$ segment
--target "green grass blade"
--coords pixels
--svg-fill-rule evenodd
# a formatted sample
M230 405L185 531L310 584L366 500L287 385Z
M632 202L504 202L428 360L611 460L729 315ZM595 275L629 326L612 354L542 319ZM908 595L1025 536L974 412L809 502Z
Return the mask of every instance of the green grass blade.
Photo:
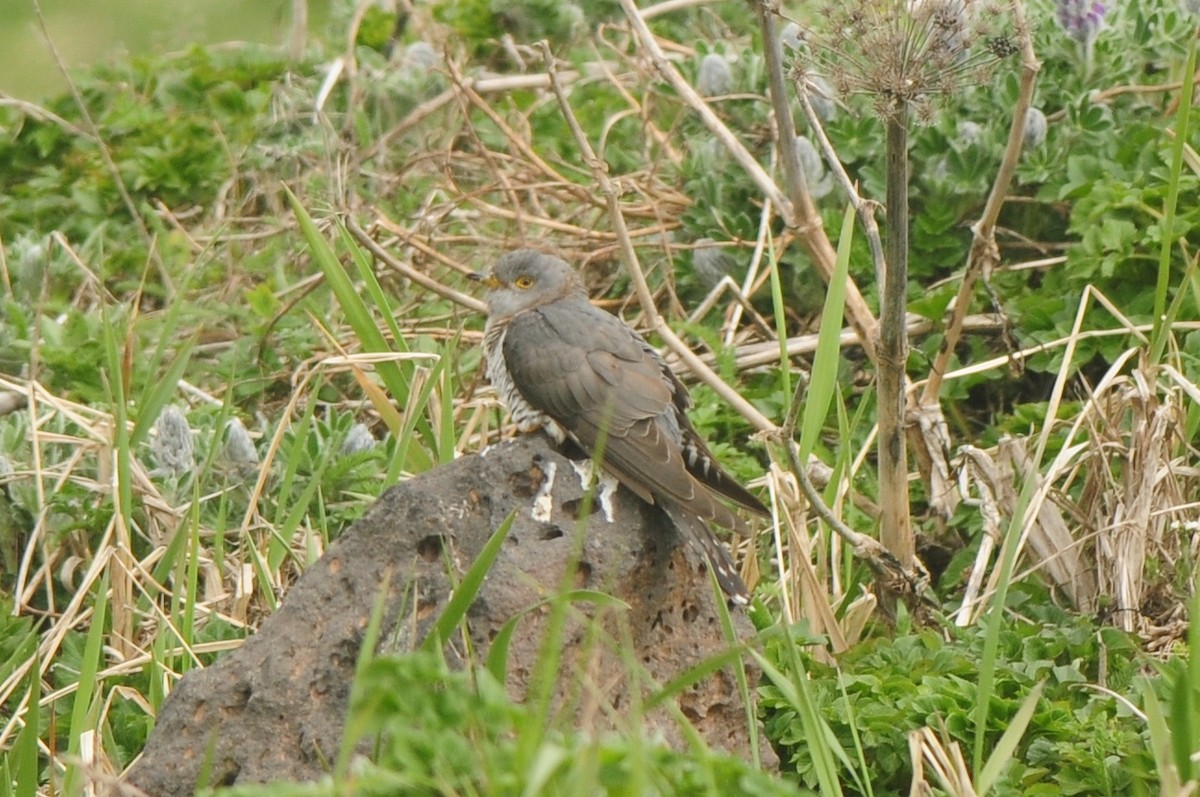
M143 394L138 402L138 418L129 439L131 445L136 446L145 439L163 409L175 394L179 382L190 363L196 340L195 336L180 345L180 351L169 365L162 377L153 382Z
M711 585L717 595L716 602L724 640L738 653L732 662L735 680L744 711L752 762L756 767L761 766L759 725L755 711L756 704L752 694L743 656L743 646L739 644L738 635L734 627L732 617L712 568L708 568Z
M525 609L509 619L491 641L485 667L499 683L506 683L508 653L514 633L521 620L529 614L540 609L549 603L549 599L544 599ZM601 607L628 610L630 605L615 597L595 590L571 590L566 596L569 601L592 603Z
M78 761L81 756L80 737L87 722L97 684L97 674L101 668L108 602L107 595L109 582L107 570L97 584L95 601L86 639L72 708L70 724L69 760ZM63 792L68 795L74 795L82 792L85 775L77 765L67 764Z
M995 595L992 600L988 611L982 652L979 665L979 682L977 687L974 719L975 731L972 766L975 772L982 772L984 765L984 756L989 714L994 691L999 650L999 644L1008 589L1011 583L1022 526L1035 491L1038 472L1036 462L1024 480L1017 502L1005 533L1000 556L1000 572Z
M1045 685L1044 680L1037 684L1024 701L1004 732L985 765L976 778L976 791L979 797L985 797L989 791L1013 760L1021 739L1031 721Z
M855 216L853 206L848 206L845 212L838 247L834 271L830 281L821 320L816 351L814 357L801 426L799 449L800 462L805 462L814 449L828 413L831 401L836 389L840 354L840 340L851 246L853 239Z
M462 620L476 597L484 579L499 553L516 517L515 509L505 519L491 536L475 560L454 589L449 601L430 632L422 643L422 649L428 651L438 651Z
M128 333L128 324L122 323L118 329L107 306L102 306L107 375L114 425L114 441L117 476L116 509L126 529L131 528L132 506L133 502L130 454L130 438L127 423L127 400L121 345L117 337L118 332Z
M348 322L361 342L364 351L382 353L392 352L391 348L377 326L371 313L330 245L295 196L285 188L303 235L316 262L320 267ZM381 362L376 364L376 370L397 404L405 404L409 391L408 382L395 362ZM413 457L410 467L415 471L428 469L433 463L428 454L420 447L408 447L406 454ZM425 438L430 447L437 445L429 433ZM382 309L390 315L386 300ZM390 429L398 437L401 429ZM423 428L429 429L426 421Z
M392 573L388 572L385 576L381 584L359 652L349 702L351 706L357 705L363 674L375 657L382 629L383 617L389 598ZM369 718L351 712L343 732L342 742L333 774L334 794L341 793L353 755L359 741L365 733L370 723Z
M36 646L32 654L25 724L18 735L11 752L11 760L15 761L16 784L15 797L37 797L40 770L38 741L40 736L40 718L41 682L40 660Z
M791 370L787 350L787 317L783 295L782 281L780 271L781 265L772 245L770 252L769 270L771 297L776 329L776 334L779 345L781 391L787 402L792 401ZM785 412L790 412L790 407L785 407Z
M1169 290L1172 252L1175 242L1174 232L1177 213L1180 180L1183 167L1185 148L1189 140L1189 123L1197 56L1197 40L1194 35L1190 41L1186 65L1183 71L1183 84L1179 95L1180 103L1176 119L1171 168L1168 179L1167 192L1163 214L1160 253L1154 299L1153 329L1151 339L1151 363L1158 363L1161 359L1169 334L1169 327L1166 323L1167 296Z
M831 797L839 797L842 793L838 779L835 758L841 758L848 768L851 763L836 740L832 731L816 711L806 686L807 673L793 649L792 677L786 675L761 654L751 648L750 653L757 661L764 674L796 712L809 743L809 749L821 794Z

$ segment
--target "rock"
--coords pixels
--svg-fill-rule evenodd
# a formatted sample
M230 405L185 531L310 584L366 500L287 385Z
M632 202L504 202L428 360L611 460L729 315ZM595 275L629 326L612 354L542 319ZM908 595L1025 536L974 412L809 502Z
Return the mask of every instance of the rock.
M412 479L387 491L293 586L279 610L239 649L221 657L212 667L187 673L165 703L141 758L128 771L126 781L154 797L191 796L203 771L210 786L284 779L313 780L324 774L338 753L356 659L381 584L390 584L382 639L398 639L400 649L416 646L445 606L450 590L447 561L462 574L510 511L518 510L508 538L468 615L476 661L484 661L489 641L508 620L552 592L564 581L585 496L587 462L572 462L538 435L504 443ZM568 582L571 587L604 590L627 602L629 610L602 609L578 602L563 635L563 669L558 688L587 729L601 731L607 712L578 695L581 678L591 678L617 717L630 703L630 689L645 678L628 678L626 660L636 660L659 685L727 647L706 568L688 546L679 544L664 516L623 489L597 490L596 511L585 521L582 555ZM749 757L745 714L731 670L721 670L680 694L678 704L711 746ZM533 610L521 622L510 647L507 690L514 699L522 699L540 647L546 613ZM666 710L657 709L644 717L670 745L686 750L687 743ZM630 641L636 651L622 654L595 642L596 621L613 639ZM735 611L735 627L742 638L753 633L747 618ZM448 648L449 660L461 665L457 652Z

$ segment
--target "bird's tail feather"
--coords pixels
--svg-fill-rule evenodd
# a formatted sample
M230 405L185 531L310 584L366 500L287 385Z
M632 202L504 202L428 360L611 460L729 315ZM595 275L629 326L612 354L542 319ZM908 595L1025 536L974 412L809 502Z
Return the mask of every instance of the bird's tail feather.
M750 596L748 588L738 573L727 549L715 536L707 523L699 517L673 506L666 506L666 512L679 533L694 549L702 555L715 575L719 584L728 597L735 603L743 606L749 604Z

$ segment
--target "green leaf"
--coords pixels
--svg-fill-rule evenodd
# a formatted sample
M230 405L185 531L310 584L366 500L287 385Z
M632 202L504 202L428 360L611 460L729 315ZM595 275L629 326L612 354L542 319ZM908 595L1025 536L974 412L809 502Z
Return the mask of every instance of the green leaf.
M836 388L840 357L840 337L851 247L853 240L855 213L853 206L847 206L844 216L833 275L830 280L821 322L801 428L799 451L800 462L804 463L812 452L822 429Z
M483 581L499 553L516 517L516 509L505 518L505 519L491 536L475 560L454 589L446 606L421 646L423 650L431 651L439 650L465 616L482 586Z

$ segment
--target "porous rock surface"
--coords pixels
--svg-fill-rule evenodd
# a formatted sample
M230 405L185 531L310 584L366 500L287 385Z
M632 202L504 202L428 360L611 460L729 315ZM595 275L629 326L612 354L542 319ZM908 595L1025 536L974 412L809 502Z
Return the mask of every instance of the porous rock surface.
M653 680L661 685L700 661L727 648L707 572L697 556L679 541L663 515L623 489L601 490L590 517L579 519L585 503L586 462L575 462L558 453L542 436L527 436L456 461L391 488L292 587L281 606L242 647L219 658L213 666L186 674L166 702L140 760L128 771L126 782L155 797L192 796L201 775L209 786L283 779L312 780L324 774L339 749L356 659L382 584L390 585L382 639L399 639L401 649L417 646L445 605L450 591L447 562L462 574L509 512L517 511L509 536L467 617L477 660L482 660L493 637L508 620L563 585L578 525L584 522L582 554L566 583L570 587L604 590L628 603L628 611L575 603L577 611L597 618L609 637L633 645L624 655L594 640L596 624L572 619L563 634L563 673L559 689L570 692L581 727L602 732L607 717L623 715L630 698L629 658L635 659ZM745 712L731 671L726 668L679 695L678 705L713 747L749 756ZM534 610L521 620L510 647L507 688L514 699L522 699L541 644L545 613ZM684 750L686 744L674 720L661 708L644 717L668 743ZM735 626L742 637L751 635L749 622L735 610Z

